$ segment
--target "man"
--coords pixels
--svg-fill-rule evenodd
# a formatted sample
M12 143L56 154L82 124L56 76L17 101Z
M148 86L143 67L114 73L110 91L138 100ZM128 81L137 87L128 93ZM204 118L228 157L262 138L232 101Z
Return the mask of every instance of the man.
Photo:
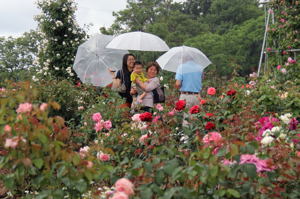
M186 102L186 107L189 108L195 105L199 105L200 96L200 92L202 88L202 72L201 66L197 64L193 61L187 61L178 67L175 78L176 80L175 86L180 90L180 100L185 100Z

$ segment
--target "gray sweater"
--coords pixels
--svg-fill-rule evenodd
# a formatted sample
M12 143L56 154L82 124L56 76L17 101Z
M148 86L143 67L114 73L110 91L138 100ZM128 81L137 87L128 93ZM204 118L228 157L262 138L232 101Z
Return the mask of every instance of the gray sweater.
M143 99L142 103L141 103L143 106L154 107L153 99L153 95L151 91L155 89L160 86L160 83L158 78L156 77L149 79L148 82L145 83L146 87L145 89L146 95Z

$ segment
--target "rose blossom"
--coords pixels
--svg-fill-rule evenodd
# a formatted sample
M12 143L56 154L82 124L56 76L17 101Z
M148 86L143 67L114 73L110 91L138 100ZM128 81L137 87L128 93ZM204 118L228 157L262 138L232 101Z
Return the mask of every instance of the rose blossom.
M40 110L43 111L45 111L47 109L48 105L47 103L42 103L40 106Z
M208 144L211 142L219 143L222 139L222 137L220 133L216 132L211 132L207 134L203 137L203 140L202 138L203 143Z
M236 90L232 89L231 88L228 92L227 90L227 96L234 96L236 94Z
M207 130L210 130L214 128L215 128L215 124L211 122L207 122L205 126L206 131Z
M97 154L97 158L102 161L109 161L110 159L110 155L109 154L101 153L103 152L98 152Z
M102 117L100 113L98 112L99 113L94 113L92 116L93 121L98 122L102 120Z
M202 99L200 101L201 106L202 105L206 104L206 100Z
M277 70L279 70L281 69L281 65L277 65L276 69L277 67Z
M169 112L168 111L168 116L174 116L175 115L175 111L173 110Z
M282 72L280 73L286 74L287 72L288 71L284 68L283 67L280 71Z
M110 120L108 120L104 122L103 125L105 129L109 130L112 126L112 124Z
M131 119L136 122L140 122L141 121L140 116L140 114L137 114L133 115Z
M207 91L207 94L210 95L215 95L216 93L216 89L213 87L209 87Z
M79 153L79 154L81 158L85 158L90 148L88 147L90 146L86 146L82 148L80 148Z
M17 113L21 113L30 112L32 109L32 104L28 103L22 103L24 104L19 104L19 106L17 110L16 111Z
M191 114L195 114L199 113L199 105L194 105L196 106L191 107L189 111Z
M264 160L260 159L255 155L249 154L244 154L240 156L240 164L254 164L256 167L256 171L258 172L267 171L271 171L275 168L274 167L270 167L267 163L268 160Z
M178 100L175 105L175 109L179 111L184 109L186 105L186 101L184 100Z
M122 192L128 195L132 195L134 192L134 184L133 186L132 182L125 178L120 178L122 179L117 180L115 184L116 191L121 192Z
M5 143L4 147L7 148L14 148L12 149L16 148L19 142L19 137L12 137L14 138L9 139L11 138L7 138L5 141Z
M5 125L4 128L4 132L11 132L12 128L8 125Z
M128 199L129 198L128 195L124 194L126 193L120 192L115 192L111 199Z
M141 144L145 144L146 140L149 138L148 134L144 134L146 135L142 135L139 139L139 141Z
M97 132L101 131L104 127L104 122L102 121L98 122L94 125L94 130Z
M152 114L148 112L145 112L139 115L141 121L148 121L148 122L152 121Z
M160 104L158 104L154 107L156 107L156 109L160 110L158 111L163 111L164 109L162 105Z
M93 166L93 162L89 161L86 161L86 167L88 168L92 168Z

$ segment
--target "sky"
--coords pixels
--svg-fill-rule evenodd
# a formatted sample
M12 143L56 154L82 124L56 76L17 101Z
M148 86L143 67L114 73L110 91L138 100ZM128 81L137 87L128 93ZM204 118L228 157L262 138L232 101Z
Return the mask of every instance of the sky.
M34 19L34 16L40 14L40 11L37 7L35 3L38 0L0 0L0 36L20 36L22 33L30 31L30 29L34 29L37 27L37 23ZM77 6L76 17L77 21L82 28L84 24L94 24L90 28L88 33L91 34L99 32L99 27L103 26L108 27L113 23L114 19L111 12L122 10L126 8L126 0L74 0L78 4ZM178 1L184 1L182 0L175 0Z

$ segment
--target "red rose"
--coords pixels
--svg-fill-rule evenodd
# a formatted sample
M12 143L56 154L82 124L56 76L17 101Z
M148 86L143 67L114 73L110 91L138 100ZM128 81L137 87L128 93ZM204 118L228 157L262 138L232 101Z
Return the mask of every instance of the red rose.
M207 130L210 130L214 128L215 128L215 124L211 122L207 122L205 126L206 131Z
M200 110L198 105L194 105L196 106L191 107L189 111L191 114L195 114L199 113Z
M232 89L231 88L228 92L227 90L227 95L230 96L234 96L236 94L236 90Z
M175 109L179 111L184 109L186 105L186 104L185 100L180 100L178 101L177 101L175 105Z
M207 117L211 117L215 115L212 113L207 113L205 114Z
M148 112L143 112L145 113L141 113L139 116L140 120L143 121L152 121L152 114Z
M206 100L202 99L201 98L200 103L202 105L206 103Z

